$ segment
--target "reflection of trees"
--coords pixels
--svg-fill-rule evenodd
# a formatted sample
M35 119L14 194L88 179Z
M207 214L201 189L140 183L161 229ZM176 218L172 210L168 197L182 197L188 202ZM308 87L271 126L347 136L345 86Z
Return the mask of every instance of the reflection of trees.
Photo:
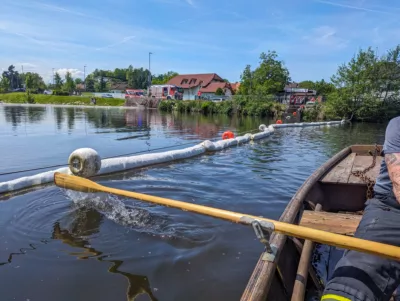
M146 131L150 131L150 118L153 113L149 110L130 110L132 109L124 110L105 110L91 109L86 111L88 121L96 128L112 128L116 129L116 132L129 132Z
M66 108L67 120L68 128L69 130L73 130L74 129L75 119L75 108Z
M24 107L14 106L5 106L4 108L5 120L13 125L13 127L15 127L22 122L22 116L23 116L25 112L25 108Z
M63 108L55 107L54 108L54 114L56 121L58 130L60 130L62 128L62 124L64 120Z
M46 112L46 108L44 107L33 107L31 106L26 108L28 120L31 123L39 122L43 120L45 117Z
M38 122L42 121L45 117L46 111L46 107L38 107L8 106L4 106L3 109L5 117L6 122L10 123L15 127L22 123L25 119L31 123Z
M90 257L94 257L100 261L112 263L112 266L107 270L111 273L123 275L128 280L127 299L129 301L135 300L140 295L145 294L153 301L157 301L151 290L149 282L146 276L140 275L136 275L119 270L123 263L121 260L105 260L108 256L90 246L90 243L81 237L92 235L99 232L99 228L102 221L103 217L97 210L82 208L77 211L73 223L69 226L70 230L62 229L59 222L55 223L53 229L52 238L60 240L64 243L74 247L82 248L84 252L70 252L71 255L77 256L81 259L87 259Z

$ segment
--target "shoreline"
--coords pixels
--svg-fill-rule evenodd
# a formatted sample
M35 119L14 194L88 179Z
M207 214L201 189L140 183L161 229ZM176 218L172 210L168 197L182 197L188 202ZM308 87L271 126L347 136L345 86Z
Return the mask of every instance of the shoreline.
M87 105L67 104L39 104L19 103L14 103L0 102L0 107L3 106L13 106L34 107L66 107L91 108L99 108L106 109L104 108L111 109L109 108L116 109L145 109L152 109L154 108L150 108L142 107L144 108L139 107L121 106L115 106L95 105Z

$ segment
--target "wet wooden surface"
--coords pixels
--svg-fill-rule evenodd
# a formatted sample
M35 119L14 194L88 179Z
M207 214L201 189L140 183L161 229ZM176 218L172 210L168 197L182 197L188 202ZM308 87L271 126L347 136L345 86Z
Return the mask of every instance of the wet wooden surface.
M352 171L352 172L357 171L361 171L368 167L372 164L373 160L373 156L356 156L353 164ZM367 177L375 181L379 173L382 160L382 156L378 156L377 158L376 156L376 162L374 167L369 171L366 174ZM353 175L350 175L348 182L350 185L350 183L355 184L362 184L363 182L360 178Z
M351 153L328 173L322 178L321 182L325 183L344 184L364 184L361 178L352 175L352 172L357 171L361 171L365 169L371 165L373 161L373 156L367 155L356 155L356 153ZM379 173L382 160L382 156L377 156L375 166L371 170L366 173L366 176L375 181Z
M355 232L362 217L361 215L349 214L342 213L320 212L313 211L309 210L304 210L300 224L302 226L309 227L315 229L321 230L334 233L346 235L353 236Z

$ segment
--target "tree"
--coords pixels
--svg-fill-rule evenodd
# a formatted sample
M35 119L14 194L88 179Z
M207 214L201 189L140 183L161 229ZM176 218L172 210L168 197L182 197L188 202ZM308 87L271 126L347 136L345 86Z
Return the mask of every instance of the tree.
M86 77L85 81L86 91L91 92L95 92L95 82L92 76L87 76L89 77Z
M158 85L161 84L165 84L171 79L178 75L180 75L176 72L172 71L168 71L167 73L156 75L158 76L153 76L152 80L152 84Z
M342 64L338 69L335 75L332 76L332 81L338 89L328 97L330 110L338 115L346 116L353 115L357 118L376 120L382 120L387 119L394 114L400 112L400 101L399 97L400 81L400 46L398 46L380 58L370 47L365 50L361 50L346 64Z
M303 81L299 83L299 87L305 89L311 89L311 90L315 89L315 84L314 82L310 80L305 80L307 81Z
M225 95L225 94L222 88L219 87L219 89L218 87L215 93L215 95Z
M247 94L266 95L275 94L283 90L285 85L290 81L289 70L285 67L283 62L277 59L278 57L276 51L268 51L268 53L261 53L259 66L252 72L248 64L241 76L241 85L239 89L241 94Z
M41 91L43 91L46 89L46 85L44 82L43 78L37 73L31 72L26 72L23 77L26 87L26 89ZM29 83L29 87L27 86Z
M63 85L63 81L60 76L58 72L56 72L54 76L55 88L55 89L59 90L61 89Z
M67 70L65 77L65 82L64 86L65 90L69 92L71 95L75 88L75 83L70 72L68 71Z
M0 82L0 92L6 92L8 91L10 87L10 83L9 79L5 76L2 76Z
M25 76L25 84L26 90L30 91L30 90L34 89L34 76L33 78L32 74L28 73Z
M239 88L239 94L246 95L248 95L252 93L252 82L253 74L251 70L251 66L249 65L247 65L241 75L241 84Z
M75 82L76 85L82 84L83 82L84 81L80 78L75 78L74 82Z
M95 82L94 87L96 92L105 92L106 90L107 84L105 79L104 76L100 76L98 80Z
M23 81L21 78L21 76L18 72L14 70L16 66L10 65L6 71L3 71L2 75L3 79L5 77L8 79L9 83L9 89L11 90L22 87Z

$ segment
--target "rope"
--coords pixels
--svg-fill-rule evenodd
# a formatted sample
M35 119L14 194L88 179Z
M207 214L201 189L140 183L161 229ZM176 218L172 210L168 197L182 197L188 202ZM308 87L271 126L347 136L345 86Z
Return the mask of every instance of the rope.
M138 154L147 153L158 150L168 149L183 146L189 145L193 145L195 143L200 143L198 142L190 142L188 143L184 143L170 146L162 147L146 150L140 151L124 154L117 155L104 158L102 159L108 159L120 157L129 156ZM69 166L69 164L60 164L56 165L49 166L43 167L41 167L29 169L14 171L10 172L0 173L0 176L10 175L13 174L29 172L33 171L37 171L46 169L62 167ZM245 133L251 133L255 131L258 131L260 129L252 129L254 130L244 132L240 132L236 135L239 135ZM220 140L217 138L213 138L215 139L209 139L214 142Z

